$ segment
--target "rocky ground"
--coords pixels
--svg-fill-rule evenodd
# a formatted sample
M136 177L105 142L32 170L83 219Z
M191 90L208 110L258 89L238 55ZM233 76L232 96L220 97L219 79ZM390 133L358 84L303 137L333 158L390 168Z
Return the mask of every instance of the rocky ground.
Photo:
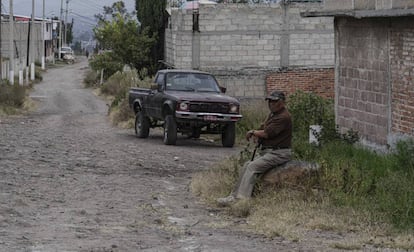
M216 162L238 152L239 148L223 148L219 143L179 138L176 146L163 145L161 131L152 131L148 139L137 139L132 129L126 130L112 127L107 119L107 104L90 90L83 88L82 80L88 64L84 59L73 65L48 70L42 83L35 86L31 96L39 105L34 112L24 116L0 118L0 251L217 251L330 251L334 250L326 241L339 240L343 237L326 234L318 234L306 241L291 241L280 238L270 239L242 230L246 220L228 217L222 209L209 208L198 201L189 190L192 173L206 169Z

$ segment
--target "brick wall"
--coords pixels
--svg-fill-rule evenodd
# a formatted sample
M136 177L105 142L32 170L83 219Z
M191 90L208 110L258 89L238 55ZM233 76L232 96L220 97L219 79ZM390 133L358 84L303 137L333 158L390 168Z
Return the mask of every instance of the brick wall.
M391 27L390 46L391 81L392 85L392 132L398 134L414 135L414 29L412 26L414 18L402 18L394 20Z
M314 93L322 97L329 98L334 98L334 68L325 68L321 69L294 69L284 70L268 74L266 78L266 88L267 94L274 90L279 90L284 91L287 96L293 93L298 90Z

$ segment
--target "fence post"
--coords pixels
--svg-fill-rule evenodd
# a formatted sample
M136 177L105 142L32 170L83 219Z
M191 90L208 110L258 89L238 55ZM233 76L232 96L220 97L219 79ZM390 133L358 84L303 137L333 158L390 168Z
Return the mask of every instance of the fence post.
M100 81L100 85L104 84L103 83L103 81L104 69L101 70Z

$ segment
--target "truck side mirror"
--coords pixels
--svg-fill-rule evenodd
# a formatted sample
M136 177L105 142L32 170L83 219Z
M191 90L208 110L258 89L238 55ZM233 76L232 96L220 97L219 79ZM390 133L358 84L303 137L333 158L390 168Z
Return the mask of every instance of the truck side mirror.
M154 83L153 85L152 83L150 89L153 90L162 91L162 85L158 84L159 83Z
M220 89L222 93L226 93L226 90L228 90L224 87L220 86Z

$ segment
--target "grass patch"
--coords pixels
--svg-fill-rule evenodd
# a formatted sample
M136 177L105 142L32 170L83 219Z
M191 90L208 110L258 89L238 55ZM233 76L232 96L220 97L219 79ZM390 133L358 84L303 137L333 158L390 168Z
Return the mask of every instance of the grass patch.
M352 234L354 240L331 244L333 248L348 250L361 249L365 243L380 247L407 249L414 249L414 193L414 141L410 140L398 143L394 151L387 154L378 154L357 144L358 132L338 133L332 119L333 103L316 97L311 94L300 93L288 98L288 107L295 121L301 120L311 124L322 124L325 130L319 137L320 145L316 146L308 143L309 125L298 123L294 128L294 136L293 147L295 159L310 161L319 163L321 168L317 180L299 188L283 187L275 191L260 191L249 201L227 209L234 216L246 216L250 228L268 236L284 236L294 241L306 238L309 232L321 231ZM191 185L191 190L209 205L216 205L216 198L226 196L231 192L238 177L239 170L245 161L250 157L251 149L247 148L238 155L220 163L211 169L194 175ZM243 115L243 121L240 125L240 131L256 128L264 117L260 111L269 111L261 101L256 105L247 106ZM320 107L314 114L309 106ZM301 111L310 109L306 114Z
M99 82L100 76L95 70L90 70L85 74L84 81L85 87L90 88L97 88L99 95L104 96L109 103L109 117L112 124L124 128L133 128L135 120L134 114L129 105L128 96L129 89L132 87L142 87L149 88L152 82L149 78L142 79L138 76L146 74L142 72L138 74L135 70L130 70L122 72L117 72L108 78L102 85Z

